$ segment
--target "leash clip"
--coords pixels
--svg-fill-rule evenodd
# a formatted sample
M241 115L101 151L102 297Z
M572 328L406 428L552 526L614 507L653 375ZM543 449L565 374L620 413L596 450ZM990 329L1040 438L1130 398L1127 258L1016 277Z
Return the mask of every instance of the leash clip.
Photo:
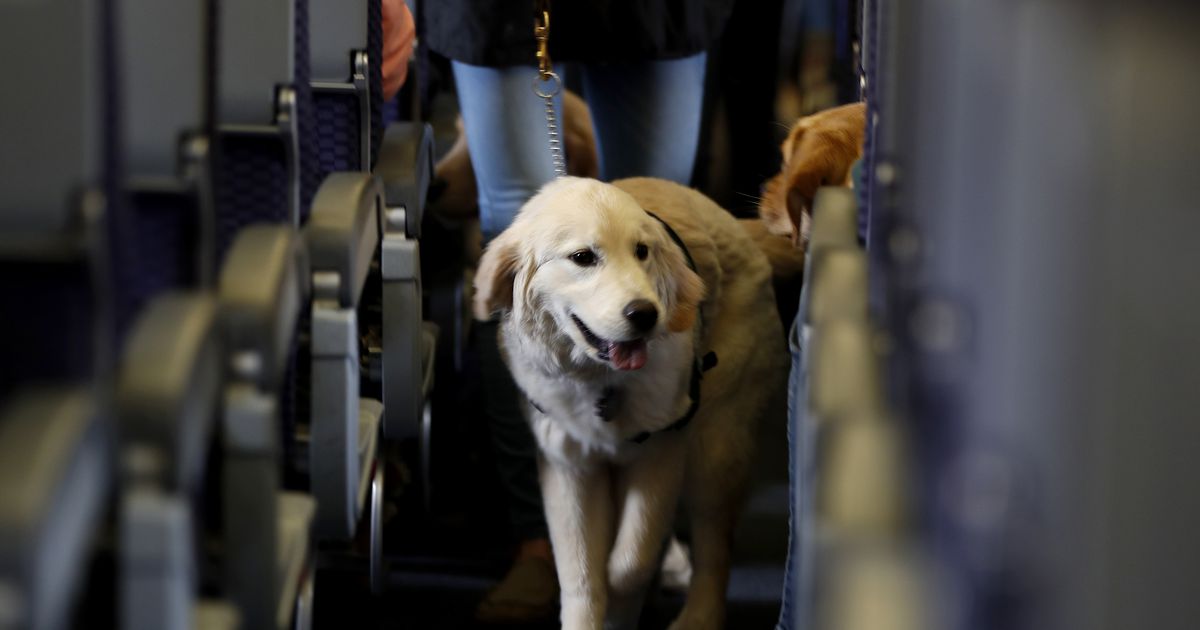
M538 73L533 82L533 92L544 101L549 149L556 177L567 175L558 122L554 109L553 97L562 90L562 82L558 75L554 73L548 45L550 33L550 0L538 0L534 20L534 35L536 42L536 56L538 63Z
M534 21L534 34L537 44L536 57L538 61L539 77L541 81L548 81L553 74L548 45L550 30L550 15L548 3L542 2Z

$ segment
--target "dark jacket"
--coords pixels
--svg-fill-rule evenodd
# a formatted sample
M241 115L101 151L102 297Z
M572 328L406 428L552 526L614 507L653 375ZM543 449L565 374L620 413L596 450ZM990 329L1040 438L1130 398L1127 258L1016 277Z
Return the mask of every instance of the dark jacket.
M734 0L552 0L551 5L551 57L553 61L622 62L681 58L705 51L720 37ZM485 66L531 65L535 63L535 42L533 36L535 0L424 0L421 9L424 30L422 42L435 52L456 61Z

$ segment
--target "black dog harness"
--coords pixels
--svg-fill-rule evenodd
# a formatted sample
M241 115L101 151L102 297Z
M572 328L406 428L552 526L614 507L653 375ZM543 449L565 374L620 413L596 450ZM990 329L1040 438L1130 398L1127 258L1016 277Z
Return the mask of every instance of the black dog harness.
M702 375L717 365L718 359L715 352L708 352L701 357L697 356L693 362L689 388L689 396L691 403L684 415L667 427L654 432L642 432L631 438L633 443L642 443L656 433L679 430L687 426L696 414L700 404ZM683 241L669 224L654 213L647 211L645 212L661 224L671 239L681 250L687 262L688 266L693 272L698 272L690 252ZM609 392L597 404L598 408L605 407ZM703 327L703 319L701 314L701 327ZM608 420L602 415L602 419Z

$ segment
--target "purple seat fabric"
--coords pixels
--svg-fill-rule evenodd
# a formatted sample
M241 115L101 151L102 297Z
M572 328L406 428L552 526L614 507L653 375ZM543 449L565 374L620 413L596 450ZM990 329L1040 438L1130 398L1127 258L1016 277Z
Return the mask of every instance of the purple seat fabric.
M127 228L131 237L125 263L112 269L113 281L117 288L116 320L118 348L142 308L156 296L167 290L194 285L197 278L198 209L196 196L182 191L164 191L160 192L136 192L127 198Z
M249 224L260 222L288 222L288 196L287 153L282 138L278 138L224 134L220 141L216 194L218 264L239 230ZM294 31L294 74L291 88L295 91L299 156L300 221L307 219L312 199L320 182L320 168L313 140L317 137L311 88L309 84L309 48L307 0L294 0L296 4ZM272 121L262 121L267 126Z
M371 162L369 166L373 169L378 156L385 126L382 80L383 36L382 29L382 0L368 0L368 46L367 50L370 66L369 89L371 125L370 135L371 141Z
M8 261L0 264L0 286L4 289L6 306L0 310L0 327L5 336L3 354L4 360L0 362L0 400L24 383L52 381L83 381L91 377L96 359L95 326L97 320L96 299L91 272L84 261L36 264Z
M311 206L311 202L322 180L317 154L314 148L314 140L317 136L317 129L310 83L310 54L308 0L296 0L296 11L294 57L294 87L296 94L300 157L300 181L301 200L300 207L301 223L307 219Z
M288 184L285 148L281 139L245 136L226 136L221 139L221 149L216 200L217 218L216 224L218 256L219 261L240 230L248 225L259 222L287 222Z
M370 123L369 134L371 145L370 165L362 165L360 159L363 124L358 96L348 93L313 93L313 99L319 181L331 172L369 170L374 166L386 124L382 88L381 60L382 56L382 21L380 0L368 0L368 32L367 53L369 61L369 103Z
M93 258L85 251L62 254L42 252L28 258L21 255L0 259L0 289L4 295L4 307L0 308L0 330L5 335L0 345L0 400L29 382L83 382L112 369L119 337L111 309L101 309L102 296L121 297L111 275L96 274ZM81 189L97 189L104 195L105 205L95 236L102 242L97 254L108 269L118 269L130 259L124 246L132 241L120 188L124 176L122 140L123 126L117 91L120 84L115 46L114 11L110 0L100 0L93 12L98 21L82 25L89 39L69 42L71 55L46 57L43 71L54 75L58 70L52 62L78 55L97 61L91 69L97 94L93 103L99 107L98 146L86 147L82 143L57 150L75 151L87 148L99 151L99 170L94 181L72 182L76 189L48 190L44 193L60 198L64 204L79 206ZM79 236L73 231L67 234L46 234L53 238ZM76 153L63 159L78 160L83 156Z
M333 172L362 170L360 155L361 151L361 119L358 98L354 93L324 93L318 92L313 95L314 111L316 115L316 142L320 179Z

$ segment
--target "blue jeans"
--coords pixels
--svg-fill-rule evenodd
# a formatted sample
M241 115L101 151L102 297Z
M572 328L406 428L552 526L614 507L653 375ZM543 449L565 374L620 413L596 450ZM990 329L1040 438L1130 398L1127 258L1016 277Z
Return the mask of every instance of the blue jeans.
M699 141L706 57L703 53L679 60L581 67L584 90L591 110L602 179L609 180L632 176L652 176L689 184ZM453 67L460 106L478 186L481 227L486 242L507 228L523 204L554 177L543 101L531 91L537 71L531 67L488 68L454 62ZM535 441L521 412L518 391L496 348L496 325L478 325L485 404L499 475L508 495L509 517L514 534L522 541L547 536L537 474ZM556 113L561 121L561 94L555 98Z
M601 179L608 181L631 176L661 177L687 185L690 181L698 145L703 101L706 53L681 59L627 64L581 65L582 81L595 132ZM505 229L528 199L555 176L549 150L543 101L531 91L537 71L531 67L489 68L454 62L453 67L461 110L479 190L479 205L484 238L490 239ZM561 120L561 94L555 98L557 114Z
M811 594L813 518L814 508L814 449L816 437L816 426L807 412L808 389L807 366L808 327L804 320L808 310L810 257L806 256L805 277L801 292L798 310L788 336L791 364L788 387L789 497L789 540L780 614L776 630L791 630L810 627L811 623Z

